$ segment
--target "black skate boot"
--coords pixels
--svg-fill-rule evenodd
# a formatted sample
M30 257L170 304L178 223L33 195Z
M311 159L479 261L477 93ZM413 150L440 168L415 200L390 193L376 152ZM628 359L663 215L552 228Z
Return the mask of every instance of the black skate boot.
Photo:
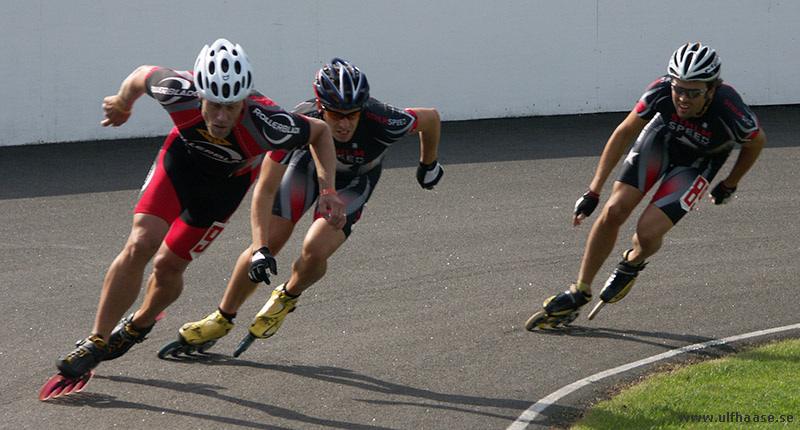
M629 249L623 253L623 257L607 281L600 294L601 300L587 317L591 320L595 316L606 303L614 303L623 299L630 291L635 282L639 272L647 265L647 261L637 264L632 264L627 261L627 257L633 249Z
M57 359L56 366L61 374L67 378L77 378L93 370L102 359L107 349L106 342L99 336L92 334L92 335L76 343L77 348L68 354L59 356Z
M591 300L592 295L588 294L576 289L577 292L573 292L571 286L568 290L551 297L544 301L543 306L544 309L532 315L526 322L525 328L531 332L535 328L556 327L560 324L567 326L579 316L577 311Z
M110 336L106 352L102 359L105 360L111 360L119 357L126 353L134 344L139 343L145 340L146 336L152 329L155 323L146 328L137 329L133 327L132 322L134 314L132 314L121 320L112 332Z

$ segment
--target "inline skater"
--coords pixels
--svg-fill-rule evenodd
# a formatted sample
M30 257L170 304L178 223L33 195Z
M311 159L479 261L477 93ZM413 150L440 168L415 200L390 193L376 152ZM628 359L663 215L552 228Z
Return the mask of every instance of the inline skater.
M610 173L633 138L639 135L625 159L608 201L590 232L577 281L567 290L544 301L543 310L532 315L526 323L527 330L570 323L577 317L577 311L592 299L591 285L595 276L612 251L620 228L648 191L661 180L650 203L639 218L631 249L627 250L601 291L600 301L588 318L592 319L605 303L612 303L625 298L648 259L659 250L664 236L701 198L736 144L741 145L741 150L731 172L711 189L710 197L716 206L729 202L745 174L756 161L766 141L757 118L732 87L722 83L720 58L714 50L700 43L687 43L676 50L670 59L666 75L651 84L633 109L608 139L589 189L575 203L573 225L578 226L598 206L600 192Z
M253 246L258 249L266 245L271 216L258 208L271 207L273 194L258 191L276 187L279 179L269 175L257 176L260 169L266 171L293 150L307 145L315 161L317 179L324 190L335 185L335 151L330 131L323 121L284 111L268 98L253 89L253 70L247 55L240 45L219 38L211 45L205 45L198 55L192 72L141 65L124 80L117 94L104 98L102 126L120 126L129 119L134 102L145 92L160 103L175 123L149 174L133 216L133 226L125 247L112 263L105 278L93 329L90 336L79 342L76 349L58 357L56 365L62 377L78 378L92 371L100 361L118 357L149 334L158 316L181 294L184 272L190 262L200 256L221 232L257 177L252 214ZM324 222L334 232L345 223L343 204L335 194L324 194L318 200ZM119 321L137 299L145 267L152 258L154 271L147 281L144 302L137 311Z
M301 293L323 277L327 269L327 260L349 237L381 175L383 160L391 144L411 133L419 134L421 153L416 175L418 183L425 189L432 189L442 177L443 170L437 159L440 130L440 120L437 110L430 108L400 109L370 97L368 79L360 69L344 60L335 57L317 73L314 84L316 97L297 106L294 111L312 117L323 119L333 134L337 155L337 173L335 190L317 182L309 151L302 149L296 150L288 161L288 169L272 165L261 173L276 179L282 177L272 212L269 235L268 248L249 247L240 255L223 298L217 310L202 320L185 324L180 328L178 341L166 345L159 353L160 357L205 350L231 329L236 312L262 281L269 284L269 273L275 274L273 260L260 259L258 252L278 254L290 237L298 220L312 206L317 195L338 195L346 207L346 222L344 228L337 230L321 220L319 207L315 212L315 219L306 234L300 256L294 262L289 280L275 288L266 304L252 321L249 332L233 355L238 356L257 338L266 338L275 334L287 314L294 309Z

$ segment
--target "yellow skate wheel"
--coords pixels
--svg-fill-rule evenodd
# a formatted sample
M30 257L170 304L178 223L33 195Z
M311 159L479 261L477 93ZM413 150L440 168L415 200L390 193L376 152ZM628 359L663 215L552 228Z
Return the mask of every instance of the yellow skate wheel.
M526 322L525 327L527 331L532 331L536 328L543 328L547 326L547 317L545 311L540 311L533 314Z

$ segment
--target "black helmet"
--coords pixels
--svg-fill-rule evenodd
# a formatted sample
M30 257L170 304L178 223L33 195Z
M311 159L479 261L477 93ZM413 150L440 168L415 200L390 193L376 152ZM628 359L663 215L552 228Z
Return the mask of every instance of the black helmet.
M317 100L325 107L344 110L360 108L369 98L369 85L366 77L359 69L343 59L334 58L317 73L314 85Z

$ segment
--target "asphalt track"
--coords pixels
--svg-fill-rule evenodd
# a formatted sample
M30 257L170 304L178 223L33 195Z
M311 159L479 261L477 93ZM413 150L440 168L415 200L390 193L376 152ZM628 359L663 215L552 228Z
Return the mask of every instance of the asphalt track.
M421 190L413 177L419 143L408 137L393 148L377 191L347 244L330 260L328 275L305 294L276 336L256 343L238 359L231 357L249 322L269 295L265 286L241 309L236 328L204 357L192 360L159 360L155 351L174 338L180 324L204 317L217 306L237 254L249 242L249 200L233 218L225 232L187 272L185 291L146 340L120 359L101 364L93 381L84 392L41 403L36 398L39 388L54 372L54 359L90 331L104 274L126 239L138 191L161 141L149 139L0 148L0 286L4 297L0 303L0 428L77 427L95 428L438 429L506 429L538 400L578 380L678 348L800 322L794 285L800 277L800 229L797 222L800 152L797 141L799 106L756 108L769 144L729 205L716 208L707 198L671 232L629 296L589 321L582 315L569 330L527 332L522 325L544 298L564 288L575 278L590 225L571 228L570 208L589 182L603 144L624 113L444 123L439 157L447 172L435 191ZM590 384L550 405L527 428L563 427L594 400L666 363L658 362ZM278 281L284 281L310 219L305 218L280 256ZM719 355L741 348L743 341L681 354L683 361ZM637 212L626 225L603 273L608 273L629 242ZM800 335L792 330L750 341Z

